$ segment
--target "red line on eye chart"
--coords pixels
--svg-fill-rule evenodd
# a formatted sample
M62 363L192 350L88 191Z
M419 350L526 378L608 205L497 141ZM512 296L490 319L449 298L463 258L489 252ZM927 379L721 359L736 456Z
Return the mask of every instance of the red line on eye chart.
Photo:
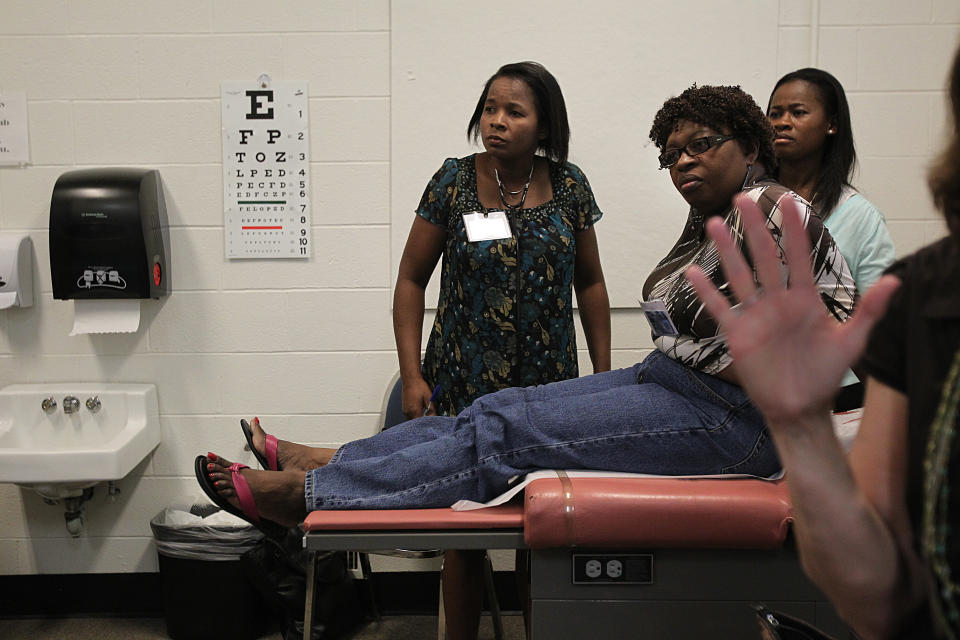
M281 226L241 226L241 230L281 230L284 228Z

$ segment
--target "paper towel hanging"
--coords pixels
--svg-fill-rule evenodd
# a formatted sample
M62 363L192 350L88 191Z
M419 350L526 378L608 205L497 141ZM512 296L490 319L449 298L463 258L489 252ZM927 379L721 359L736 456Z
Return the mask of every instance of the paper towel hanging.
M170 284L167 218L159 173L154 170L115 168L70 171L61 175L54 187L50 208L49 239L50 264L54 299L74 300L75 321L71 334L94 333L134 332L139 328L140 300L152 298L157 299L169 293Z
M5 232L0 234L0 309L5 309L11 307L31 307L33 302L33 253L32 242L29 236L25 234Z

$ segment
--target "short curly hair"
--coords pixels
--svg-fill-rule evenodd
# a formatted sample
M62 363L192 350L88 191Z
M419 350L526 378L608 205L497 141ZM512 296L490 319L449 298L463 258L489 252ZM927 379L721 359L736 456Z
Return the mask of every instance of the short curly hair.
M777 163L773 149L774 132L765 114L752 97L737 86L698 86L694 84L676 97L668 99L656 114L649 134L650 138L663 153L668 138L682 119L710 127L718 132L729 131L737 140L746 154L757 148L759 161L768 171L774 171Z

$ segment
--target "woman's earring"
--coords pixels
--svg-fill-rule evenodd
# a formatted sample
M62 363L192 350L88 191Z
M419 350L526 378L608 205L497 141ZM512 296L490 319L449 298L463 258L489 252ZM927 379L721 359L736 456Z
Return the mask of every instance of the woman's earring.
M828 129L827 133L832 135L836 133L836 129L831 127L831 128Z

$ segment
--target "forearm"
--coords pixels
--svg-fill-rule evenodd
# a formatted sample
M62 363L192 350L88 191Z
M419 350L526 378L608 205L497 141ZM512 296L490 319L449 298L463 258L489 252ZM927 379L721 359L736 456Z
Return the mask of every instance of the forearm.
M749 265L726 226L717 218L707 221L707 232L719 251L723 271L737 300L748 302L736 309L698 265L688 269L687 276L709 312L723 329L738 378L766 419L784 469L792 500L797 544L805 570L833 602L841 616L864 638L888 638L923 597L920 565L913 550L905 493L910 471L907 458L909 398L891 386L868 383L864 417L848 461L835 437L829 409L844 371L859 357L877 320L882 316L899 282L893 277L883 277L861 300L858 312L840 327L822 312L824 282L819 282L810 259L813 253L804 223L819 224L814 217L806 217L792 198L781 199L782 226L777 245L766 227L767 217L757 204L742 196L736 200L751 258ZM835 295L831 308L842 313L847 301ZM783 279L784 255L788 273ZM764 290L758 295L757 280Z
M422 330L424 315L424 288L409 280L398 279L395 291L393 307L393 324L401 378L407 380L421 376L421 354Z
M917 605L922 594L917 577L918 562L910 549L909 540L900 540L891 525L883 519L857 485L846 458L833 432L829 414L825 411L821 415L771 424L770 428L784 467L792 501L796 539L804 570L834 604L841 616L864 638L887 638L897 627L903 616Z
M580 317L587 343L589 353L593 367L593 372L597 373L610 370L611 366L611 338L610 307L605 282L601 281L584 287L576 289Z

